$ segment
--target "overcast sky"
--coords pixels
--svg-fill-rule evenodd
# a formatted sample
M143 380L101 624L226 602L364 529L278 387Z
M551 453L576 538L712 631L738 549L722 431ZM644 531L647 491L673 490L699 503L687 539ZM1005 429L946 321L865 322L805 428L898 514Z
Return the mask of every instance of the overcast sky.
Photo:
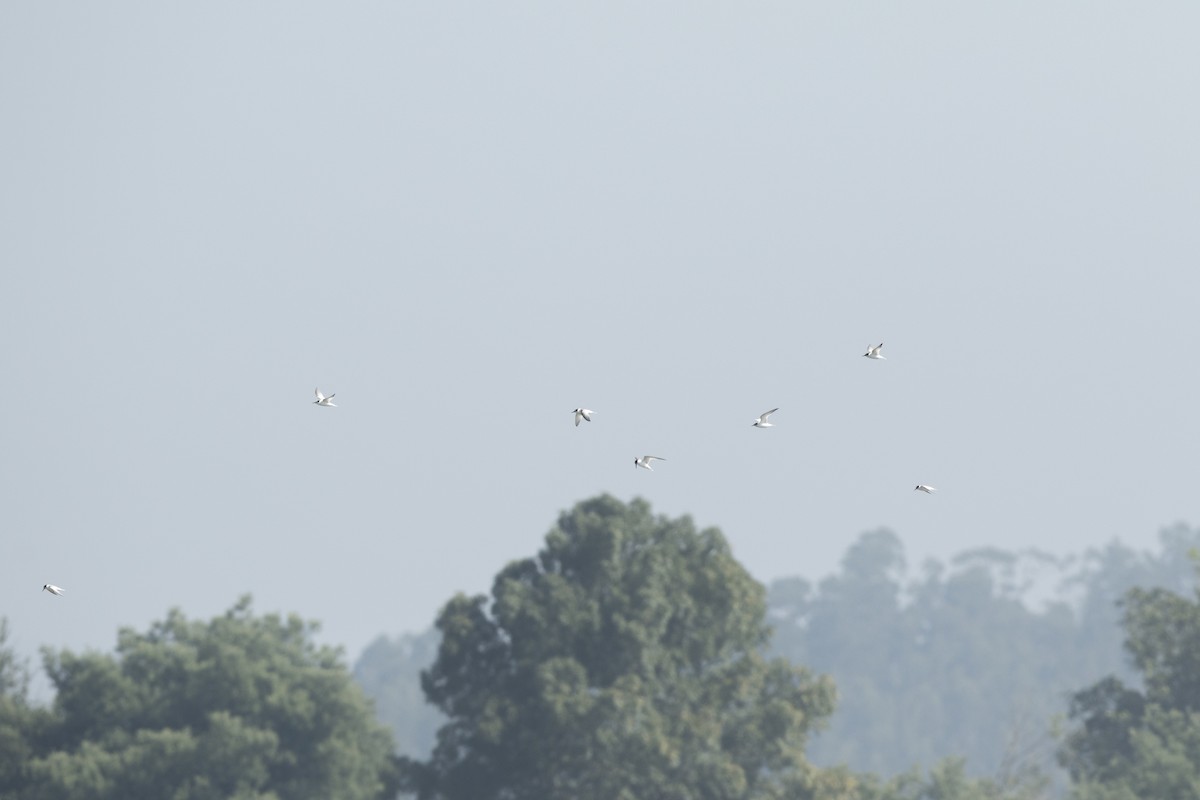
M196 618L218 614L251 591L258 611L299 612L354 658L374 636L424 629L454 591L483 592L506 561L533 554L560 511L603 491L720 528L757 578L827 575L860 532L886 525L903 537L912 563L979 545L1074 552L1115 539L1150 548L1163 525L1199 522L1196 334L1200 281L1200 6L1194 3L406 2L7 3L0 7L0 358L4 383L0 605L18 647L112 648L119 625L143 628L175 605ZM313 386L336 394L334 410L312 405ZM632 465L643 453L667 458L651 474ZM772 430L751 428L756 415L778 405ZM596 420L574 428L570 410L592 407ZM47 581L67 588L63 599L38 591ZM860 357L882 340L884 362Z

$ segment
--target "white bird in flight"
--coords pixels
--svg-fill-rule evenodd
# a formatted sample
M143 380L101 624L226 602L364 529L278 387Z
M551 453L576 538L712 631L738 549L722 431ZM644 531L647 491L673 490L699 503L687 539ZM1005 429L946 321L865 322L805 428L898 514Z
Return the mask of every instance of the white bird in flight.
M880 344L872 347L869 347L867 352L863 354L866 357L879 360L886 360L879 352L883 345L881 342Z
M651 464L654 461L665 461L666 459L659 457L647 455L635 459L635 468L638 467L644 468L648 470L653 471Z
M931 494L938 490L931 486L923 484L919 484L913 489L916 491L920 491L929 494Z
M319 388L315 388L314 391L317 399L313 402L316 404L327 407L337 407L331 400L336 394L332 394L327 397L320 392Z
M778 407L762 413L753 424L754 427L763 428L771 427L774 425L767 420L769 416L779 410Z
M591 422L591 415L595 413L594 411L581 407L573 410L575 426L579 426L581 420Z
M42 588L44 591L48 591L52 594L58 596L64 595L64 591L62 588L52 584L44 584Z

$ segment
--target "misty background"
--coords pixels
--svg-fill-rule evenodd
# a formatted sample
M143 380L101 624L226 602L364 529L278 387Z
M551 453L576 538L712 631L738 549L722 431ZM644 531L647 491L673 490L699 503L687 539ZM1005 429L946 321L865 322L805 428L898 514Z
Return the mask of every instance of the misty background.
M505 561L534 552L560 509L600 492L649 498L656 511L719 526L757 579L828 575L860 532L886 526L902 537L910 564L984 545L1070 554L1114 540L1149 549L1164 526L1200 520L1195 478L1197 376L1192 353L1200 214L1197 7L1015 3L983 8L931 2L895 7L804 4L469 4L217 3L200 6L9 4L0 9L0 362L6 385L0 602L17 650L34 657L39 646L110 649L118 626L142 627L174 605L197 617L219 613L248 590L259 608L313 617L352 660L377 635L424 630L452 592L483 592ZM630 463L647 452L668 459L651 474ZM337 395L335 410L312 406L313 386ZM571 408L594 408L596 421L573 428ZM772 430L752 429L755 416L778 405ZM64 599L38 592L46 581L67 588ZM860 358L881 340L886 362Z

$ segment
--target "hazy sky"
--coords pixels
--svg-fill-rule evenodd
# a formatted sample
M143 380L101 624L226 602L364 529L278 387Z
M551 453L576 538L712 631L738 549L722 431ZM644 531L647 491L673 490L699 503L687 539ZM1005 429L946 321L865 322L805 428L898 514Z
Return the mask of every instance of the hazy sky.
M175 605L194 617L213 616L252 591L256 608L317 618L352 660L376 634L424 629L454 591L483 592L506 561L534 553L560 511L599 492L650 499L657 511L720 527L757 578L826 575L861 531L887 525L903 537L913 562L982 544L1070 553L1116 538L1149 548L1162 525L1199 522L1196 324L1200 302L1200 5L1193 3L825 3L145 2L139 3L7 3L0 7L0 357L5 390L0 608L22 653L42 645L111 648L119 625L143 627ZM336 410L312 405L316 385L336 395ZM632 465L642 453L666 457L652 474ZM595 422L573 428L571 408L595 408ZM772 430L751 428L755 416L777 405ZM67 588L64 599L38 591L45 581ZM882 340L886 362L860 357Z

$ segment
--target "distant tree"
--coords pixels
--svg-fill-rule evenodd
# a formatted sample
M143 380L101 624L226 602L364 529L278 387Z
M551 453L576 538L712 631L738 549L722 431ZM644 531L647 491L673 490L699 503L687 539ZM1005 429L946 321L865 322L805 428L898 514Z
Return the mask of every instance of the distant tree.
M295 617L253 616L247 596L225 614L207 622L188 621L178 610L143 634L122 629L115 654L46 652L46 669L57 691L49 724L39 733L16 798L66 800L191 800L267 798L381 798L394 796L396 775L390 736L373 718L366 700L352 682L336 651L312 644L313 625Z
M1074 795L1082 800L1119 800L1149 798L1200 799L1200 592L1192 591L1190 597L1171 590L1134 588L1125 595L1123 623L1127 634L1126 645L1145 688L1129 688L1117 677L1109 677L1073 695L1070 718L1077 723L1060 755L1076 784Z
M415 758L428 758L435 742L437 730L447 718L434 706L426 701L421 688L420 673L432 665L436 657L440 635L435 629L431 628L420 634L405 634L394 638L378 637L363 652L352 670L355 680L375 705L377 717L393 731L398 753Z
M1034 766L1054 771L1053 742L1049 730L1053 714L1064 712L1067 691L1096 676L1095 655L1077 648L1079 626L1072 608L1062 600L1034 609L1025 599L1035 573L1058 573L1059 565L1040 553L1010 553L990 548L956 555L950 568L932 560L914 577L909 574L901 541L888 530L865 533L847 550L840 570L814 586L796 578L773 583L769 597L770 617L777 629L774 652L832 676L838 688L839 704L828 729L815 737L809 754L817 764L845 764L884 775L902 774L915 764L933 764L955 755L965 757L974 774L992 775L999 786Z
M27 698L29 679L28 669L8 643L8 620L0 617L0 797L9 798L22 785L24 765L32 755L31 737L35 735L45 715L29 705Z
M410 786L425 800L719 800L771 798L853 797L854 780L842 772L820 772L807 763L803 754L807 734L828 716L834 703L831 683L783 661L762 656L767 634L763 588L734 560L723 536L714 528L697 531L690 519L655 518L644 500L626 505L607 495L581 503L560 518L537 557L511 563L496 577L490 598L455 596L436 620L442 639L435 664L422 678L426 695L448 715L429 761L406 761Z
M1121 615L1122 601L1128 591L1134 588L1162 588L1186 594L1195 586L1195 574L1188 554L1200 546L1200 531L1180 524L1160 530L1158 551L1138 551L1116 541L1086 553L1077 571L1066 579L1066 587L1075 589L1080 594L1077 635L1075 647L1089 655L1099 672L1075 683L1073 688L1110 673L1127 680L1134 676L1122 656L1123 629Z
M7 618L0 618L0 697L19 699L24 699L27 693L29 681L29 670L8 643L9 633Z
M952 758L942 761L930 770L927 777L922 775L920 770L915 769L884 782L869 781L856 800L1041 800L1047 796L1047 780L1035 772L1025 773L1017 781L999 782L989 779L973 778L967 775L964 759Z

